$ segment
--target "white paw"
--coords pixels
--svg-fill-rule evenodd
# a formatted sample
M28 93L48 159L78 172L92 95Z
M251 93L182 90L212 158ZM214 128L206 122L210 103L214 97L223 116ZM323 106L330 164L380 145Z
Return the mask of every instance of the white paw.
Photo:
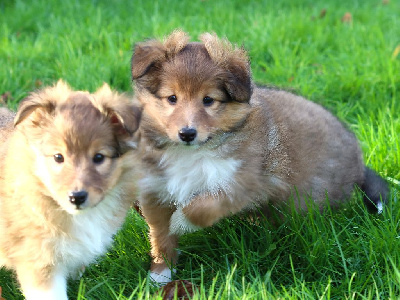
M80 280L84 273L86 268L83 264L82 266L73 272L71 273L70 277L74 280Z
M22 287L24 294L26 300L56 300L54 299L61 300L68 300L66 290L67 292L66 284L66 280L64 276L60 274L56 274L51 285L48 289L40 289L36 287Z
M188 220L184 214L182 210L182 208L177 208L177 209L172 215L170 221L170 226L169 228L170 234L181 235L185 234L186 233L194 232L201 229L201 227L195 225Z
M171 269L167 268L165 268L165 269L158 273L156 272L150 272L150 279L156 283L160 285L164 285L172 281L172 274L175 274L176 270L174 268L171 272Z
M380 200L377 205L377 213L380 214L383 212L383 204Z

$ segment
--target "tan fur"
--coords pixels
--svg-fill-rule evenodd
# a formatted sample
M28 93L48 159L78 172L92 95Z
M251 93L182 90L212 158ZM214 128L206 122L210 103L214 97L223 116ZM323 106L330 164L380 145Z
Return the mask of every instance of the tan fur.
M149 224L153 259L152 271L157 273L168 265L160 261L161 256L172 263L176 262L176 254L173 250L177 245L177 232L167 230L175 227L173 223L183 216L195 227L207 227L230 215L270 203L281 206L294 196L295 202L299 209L306 210L306 201L310 196L321 209L328 198L331 205L335 206L349 197L355 184L361 186L364 182L365 167L357 140L336 118L322 107L303 98L284 91L257 87L252 85L248 58L245 51L210 33L201 34L201 42L188 42L189 38L185 33L175 31L165 42L149 41L137 44L132 59L132 73L135 84L136 96L144 107L140 130L142 139L140 145L143 175L140 200L143 212ZM185 161L179 160L181 156L187 157L195 170L204 160L224 164L235 170L233 179L227 182L222 181L214 190L194 190L187 202L176 201L171 176L177 176L186 187L213 176L209 168L198 172L199 178L188 178L179 173L180 166L174 166L174 158L185 168ZM178 133L184 127L195 128L198 134L193 142L187 143L181 141ZM202 101L207 95L215 100L209 107ZM175 94L177 101L171 104L168 99ZM221 168L214 171L230 175ZM194 159L201 154L206 158ZM190 173L190 165L186 170Z
M134 167L130 142L132 133L137 129L140 111L133 105L128 97L112 92L106 84L94 94L72 91L64 82L60 81L54 86L46 88L32 94L22 101L15 119L15 128L5 144L1 146L0 159L0 264L15 270L23 291L28 299L38 297L37 291L44 291L43 299L65 299L66 291L50 291L56 275L65 276L74 275L82 265L92 261L108 247L112 236L119 229L129 208L133 202L135 190L132 181ZM83 190L88 192L88 199L81 205L77 206L70 202L69 193ZM93 158L98 152L106 158L100 163L94 163ZM54 159L54 154L63 154L64 163L57 163ZM88 227L87 233L81 231L79 226ZM82 253L74 253L73 248L80 249ZM103 233L97 237L97 231Z

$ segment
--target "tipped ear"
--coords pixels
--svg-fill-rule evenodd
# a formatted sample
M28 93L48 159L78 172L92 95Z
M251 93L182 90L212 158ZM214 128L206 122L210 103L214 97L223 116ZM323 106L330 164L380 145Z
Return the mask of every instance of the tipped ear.
M133 54L131 62L131 71L133 80L137 79L145 75L157 62L161 62L181 51L187 44L189 40L189 36L184 31L180 30L174 30L170 35L165 38L163 42L156 40L151 40L144 42L136 44Z
M227 76L225 80L225 87L229 95L234 101L243 102L249 102L252 92L250 62L246 52L243 48L232 44L226 39L221 39L214 33L205 33L200 36L200 40L204 43L205 47L211 58L215 63L227 71Z
M112 91L108 84L105 83L94 95L93 103L100 111L104 115L109 118L117 137L126 137L130 136L138 129L141 116L141 109L140 105L132 102L132 99L123 94Z
M227 78L225 82L225 87L229 95L234 101L243 102L249 102L252 92L252 86L250 72L249 68L241 62L235 62L235 60L231 60L227 68L229 72Z
M54 86L44 88L36 92L33 92L20 103L16 116L14 120L14 126L15 126L22 122L27 118L28 118L37 126L44 122L46 119L45 117L53 112L56 106L57 101L61 101L67 99L71 92L70 88L64 81L60 79Z
M180 30L176 30L165 38L163 42L156 40L152 40L145 42L139 43L135 46L131 62L131 69L132 79L136 81L136 86L139 88L145 88L152 93L156 93L160 84L159 79L159 73L164 62L178 53L186 46L189 40L189 36L184 32Z
M52 100L44 98L44 99L40 97L40 95L33 93L22 101L19 106L16 116L14 120L14 126L16 126L20 123L24 121L26 118L31 117L31 121L37 125L44 119L44 114L50 114L55 109L55 104ZM33 115L34 111L36 113Z
M136 132L139 126L142 110L139 106L132 104L125 106L122 110L113 108L109 109L109 115L111 123L114 129L115 134L119 137L123 138L125 137L132 136L134 132Z
M178 53L189 43L190 37L188 34L180 29L176 29L168 36L164 39L164 46L166 50L167 56L170 57L175 55Z
M164 47L162 43L156 40L150 40L150 41L139 43L135 46L133 54L131 61L131 72L133 80L135 80L143 76L154 66L156 62L159 62L165 59L165 51Z

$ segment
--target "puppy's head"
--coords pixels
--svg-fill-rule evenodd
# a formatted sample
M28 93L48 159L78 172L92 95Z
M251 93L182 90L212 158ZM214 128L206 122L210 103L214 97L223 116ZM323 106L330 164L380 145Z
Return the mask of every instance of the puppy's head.
M217 142L227 134L234 131L243 124L250 110L249 102L252 91L249 60L245 51L231 44L226 39L220 39L214 34L206 33L200 36L201 42L190 42L187 34L181 31L175 31L163 41L153 40L137 44L132 58L132 75L136 83L135 87L137 96L144 106L144 111L142 123L143 132L160 147L170 144L177 144L201 146L211 141Z
M30 95L21 103L15 119L17 130L23 133L30 147L29 151L33 153L35 174L43 184L41 193L54 199L62 209L72 214L97 205L109 193L114 189L123 170L119 159L129 148L132 133L137 129L140 114L140 110L131 103L127 97L112 92L106 84L93 95L86 92L73 92L64 82L60 81L53 87L46 88Z

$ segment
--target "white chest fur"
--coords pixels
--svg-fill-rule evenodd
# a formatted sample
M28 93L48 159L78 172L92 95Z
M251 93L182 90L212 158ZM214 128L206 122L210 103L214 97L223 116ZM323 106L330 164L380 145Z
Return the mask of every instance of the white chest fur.
M58 239L57 246L57 252L61 263L60 266L66 274L75 275L76 269L80 269L83 265L87 265L91 263L101 255L105 253L113 240L113 236L117 231L122 223L124 214L123 209L118 198L113 195L107 197L97 206L81 213L73 216L73 223L71 228L69 234Z
M163 178L146 178L147 185L151 184L152 186L157 185L162 201L173 202L176 206L181 207L186 206L195 195L203 193L208 193L216 196L221 191L230 194L230 189L235 180L235 175L241 164L241 161L231 158L223 158L219 156L217 152L205 149L193 149L185 146L170 149L164 154L160 163L160 168L164 169L164 174Z

